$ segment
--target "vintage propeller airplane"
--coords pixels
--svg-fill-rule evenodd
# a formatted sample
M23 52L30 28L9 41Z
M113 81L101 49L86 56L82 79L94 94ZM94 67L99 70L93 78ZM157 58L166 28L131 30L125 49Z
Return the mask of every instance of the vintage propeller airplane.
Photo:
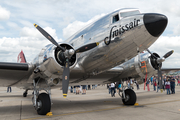
M142 80L147 73L148 77L158 70L159 78L161 82L161 70L162 62L174 52L172 50L160 58L158 54L149 52L150 53L140 53L145 50L146 50L155 42L165 29L168 21L165 15L154 13L142 13L137 9L131 8L119 9L111 13L106 15L79 31L73 35L63 43L58 43L42 28L36 24L34 24L38 31L52 43L43 48L36 58L30 63L14 63L0 62L0 76L1 86L13 86L25 89L23 96L26 97L28 90L33 90L33 104L38 114L43 115L51 111L51 88L62 87L63 97L67 98L68 86L73 85L100 84L122 81L126 81L130 77L136 78L138 80ZM134 91L126 88L123 84L122 96L122 100L125 105L134 105L136 101L136 95ZM45 93L40 93L41 90L45 90ZM144 68L144 64L146 64Z

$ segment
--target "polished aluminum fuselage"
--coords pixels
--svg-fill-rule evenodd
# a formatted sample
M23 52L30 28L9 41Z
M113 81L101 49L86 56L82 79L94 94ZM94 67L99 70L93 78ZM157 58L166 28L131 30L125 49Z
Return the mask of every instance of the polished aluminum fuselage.
M73 78L75 78L76 79L70 81L74 81L70 83L75 84L83 84L81 85L88 84L97 84L102 83L100 84L105 84L113 82L122 81L120 80L124 81L128 80L131 78L135 78L138 82L140 84L144 82L145 77L149 78L153 75L156 75L157 73L157 72L153 67L151 64L150 58L150 54L146 52L147 53L142 53L125 62L124 63L106 71L100 74L91 76L84 76L85 79L79 75L75 73L72 74ZM147 77L146 75L147 73Z

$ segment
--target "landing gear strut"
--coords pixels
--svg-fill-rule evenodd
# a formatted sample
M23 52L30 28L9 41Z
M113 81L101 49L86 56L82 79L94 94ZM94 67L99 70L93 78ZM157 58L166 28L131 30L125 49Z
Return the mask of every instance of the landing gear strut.
M35 82L35 80L33 81L34 87L34 92L32 100L33 104L35 109L39 115L46 115L49 111L50 113L51 107L51 103L50 94L51 94L50 90L41 89L39 88L38 90L36 87L38 83L39 82ZM43 93L39 94L39 92L40 90L44 90L48 93Z
M122 99L122 103L123 101L124 105L134 105L136 102L136 96L135 92L131 89L124 89L128 86L124 86L123 83L124 82L120 82L122 83L122 90L120 91L119 90L119 95ZM122 96L120 93L121 92L122 92Z

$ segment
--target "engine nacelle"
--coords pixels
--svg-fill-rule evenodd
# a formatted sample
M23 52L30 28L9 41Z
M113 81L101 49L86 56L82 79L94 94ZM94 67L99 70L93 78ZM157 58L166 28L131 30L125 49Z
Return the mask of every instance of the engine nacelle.
M43 76L43 78L49 78L53 79L58 78L62 75L64 67L65 63L64 65L65 59L63 57L62 49L61 51L59 48L52 44L51 44L49 45L48 45L44 48L43 48L38 56L34 59L33 64L36 64L37 68L35 69L35 73L36 73L40 72ZM74 56L73 54L69 60L69 68L70 70L74 68L77 62L76 55L75 53ZM63 43L60 44L60 45L68 50L70 49L74 49L71 45Z
M138 55L130 60L126 62L119 66L123 67L123 71L121 75L120 74L120 78L136 78L137 81L138 79L138 83L142 83L144 82L143 80L145 77L147 73L147 78L151 77L152 75L156 74L156 64L151 57L153 57L148 53L142 53L141 52L140 57ZM157 57L158 55L159 54L154 53L155 54L156 54Z

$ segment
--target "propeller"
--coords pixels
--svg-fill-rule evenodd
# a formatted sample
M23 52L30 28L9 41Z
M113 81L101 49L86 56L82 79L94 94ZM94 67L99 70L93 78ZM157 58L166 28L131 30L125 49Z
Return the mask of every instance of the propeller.
M166 60L165 59L169 57L171 55L173 55L171 54L175 51L173 50L172 50L168 52L161 58L160 57L158 54L154 53L151 53L147 48L147 51L151 54L151 58L150 56L152 66L158 71L158 78L159 86L161 90L161 93L163 88L162 81L162 71L161 73L162 62Z
M69 50L65 48L60 46L54 39L53 37L48 34L45 30L36 24L33 25L39 30L39 32L43 35L52 43L62 50L63 53L64 54L58 57L62 57L60 58L65 59L64 70L63 68L62 83L63 97L66 98L67 96L68 89L69 83L70 70L69 69L69 61L74 54L84 52L94 48L95 47L99 45L99 43L98 42L94 43L91 43L83 46L75 50L71 49L69 49Z

